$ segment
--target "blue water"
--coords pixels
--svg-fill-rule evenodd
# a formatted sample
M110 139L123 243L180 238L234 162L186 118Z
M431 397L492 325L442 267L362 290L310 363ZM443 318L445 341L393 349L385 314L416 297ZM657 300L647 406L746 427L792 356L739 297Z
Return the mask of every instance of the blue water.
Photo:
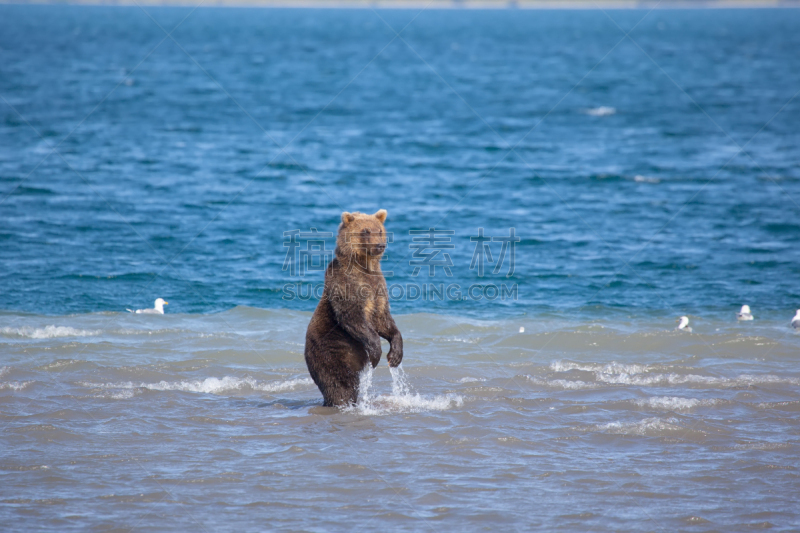
M58 315L149 306L158 295L170 301L169 312L207 313L243 306L313 310L315 299L286 299L285 283L321 283L319 270L298 279L284 270L286 230L335 232L341 211L388 209L387 229L396 235L383 268L395 272L389 283L517 284L518 299L396 299L395 312L430 311L487 318L540 312L584 318L603 313L728 315L743 302L783 321L800 305L800 98L799 12L795 10L454 11L167 8L138 7L0 6L0 309ZM409 229L453 230L451 279L438 267L434 278L412 275ZM469 270L480 227L489 236L518 235L514 273Z
M352 10L38 6L0 6L0 530L39 531L477 531L799 531L800 333L789 327L800 293L800 10ZM361 376L358 404L327 409L303 362L304 339L323 274L315 265L333 248L333 238L291 240L292 232L336 232L342 211L373 212L388 209L387 230L393 234L383 266L391 289L425 288L427 297L393 293L392 309L404 340L404 364L391 372L385 362ZM473 254L481 227L486 238L518 237L513 260L501 240L484 241L493 256ZM124 309L150 307L158 296L169 302L165 315L129 314ZM436 228L441 248L427 248L417 232ZM737 323L735 312L749 303L756 320ZM673 330L680 315L689 316L694 333ZM287 251L313 259L302 274Z

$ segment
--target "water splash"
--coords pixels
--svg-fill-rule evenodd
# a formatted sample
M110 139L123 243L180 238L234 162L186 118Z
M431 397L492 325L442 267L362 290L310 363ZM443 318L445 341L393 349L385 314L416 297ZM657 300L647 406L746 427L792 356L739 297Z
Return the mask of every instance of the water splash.
M411 387L408 381L405 373L401 365L394 367L390 367L390 372L393 380L392 387L392 392L393 396L402 396L411 394Z
M358 404L370 401L370 391L372 387L374 372L371 364L367 364L361 372L359 378L359 385Z
M390 369L392 380L392 393L388 395L372 395L374 373L370 364L360 373L359 396L356 405L345 407L343 411L365 415L383 415L395 413L434 411L445 410L463 405L463 398L459 395L450 393L431 397L422 395L414 391L401 365Z

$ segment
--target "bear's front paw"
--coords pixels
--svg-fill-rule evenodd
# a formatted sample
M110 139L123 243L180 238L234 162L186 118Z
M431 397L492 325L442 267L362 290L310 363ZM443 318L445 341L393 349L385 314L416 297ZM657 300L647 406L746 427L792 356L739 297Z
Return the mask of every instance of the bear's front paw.
M392 349L387 355L387 359L390 367L396 367L400 365L402 361L403 355L402 351L396 351Z
M379 363L382 353L380 342L378 341L367 346L367 354L373 368L377 367Z

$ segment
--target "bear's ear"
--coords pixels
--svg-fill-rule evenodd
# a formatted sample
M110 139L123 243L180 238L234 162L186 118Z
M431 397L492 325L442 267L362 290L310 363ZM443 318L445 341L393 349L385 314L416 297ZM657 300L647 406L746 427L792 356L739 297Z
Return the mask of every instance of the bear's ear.
M352 214L348 212L343 212L341 216L342 222L345 226L354 220L355 220L355 216Z
M386 219L387 215L387 211L383 209L377 211L373 216L377 218L381 223L384 223Z

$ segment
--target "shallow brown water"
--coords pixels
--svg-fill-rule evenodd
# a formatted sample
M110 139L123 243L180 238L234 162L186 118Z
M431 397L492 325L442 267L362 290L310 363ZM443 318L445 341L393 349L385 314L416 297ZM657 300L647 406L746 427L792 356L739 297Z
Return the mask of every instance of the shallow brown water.
M4 358L0 379L0 418L3 455L0 464L0 515L18 530L214 530L271 529L290 530L373 529L422 530L485 529L583 531L745 531L757 526L788 530L800 527L796 501L799 487L800 375L794 366L800 339L782 323L702 324L702 333L683 335L652 323L595 323L584 325L526 319L487 322L424 314L399 316L398 321L407 339L403 369L392 376L385 362L363 381L362 402L348 410L324 409L302 361L302 332L309 313L239 309L215 315L134 316L112 313L58 317L3 315L0 343Z

